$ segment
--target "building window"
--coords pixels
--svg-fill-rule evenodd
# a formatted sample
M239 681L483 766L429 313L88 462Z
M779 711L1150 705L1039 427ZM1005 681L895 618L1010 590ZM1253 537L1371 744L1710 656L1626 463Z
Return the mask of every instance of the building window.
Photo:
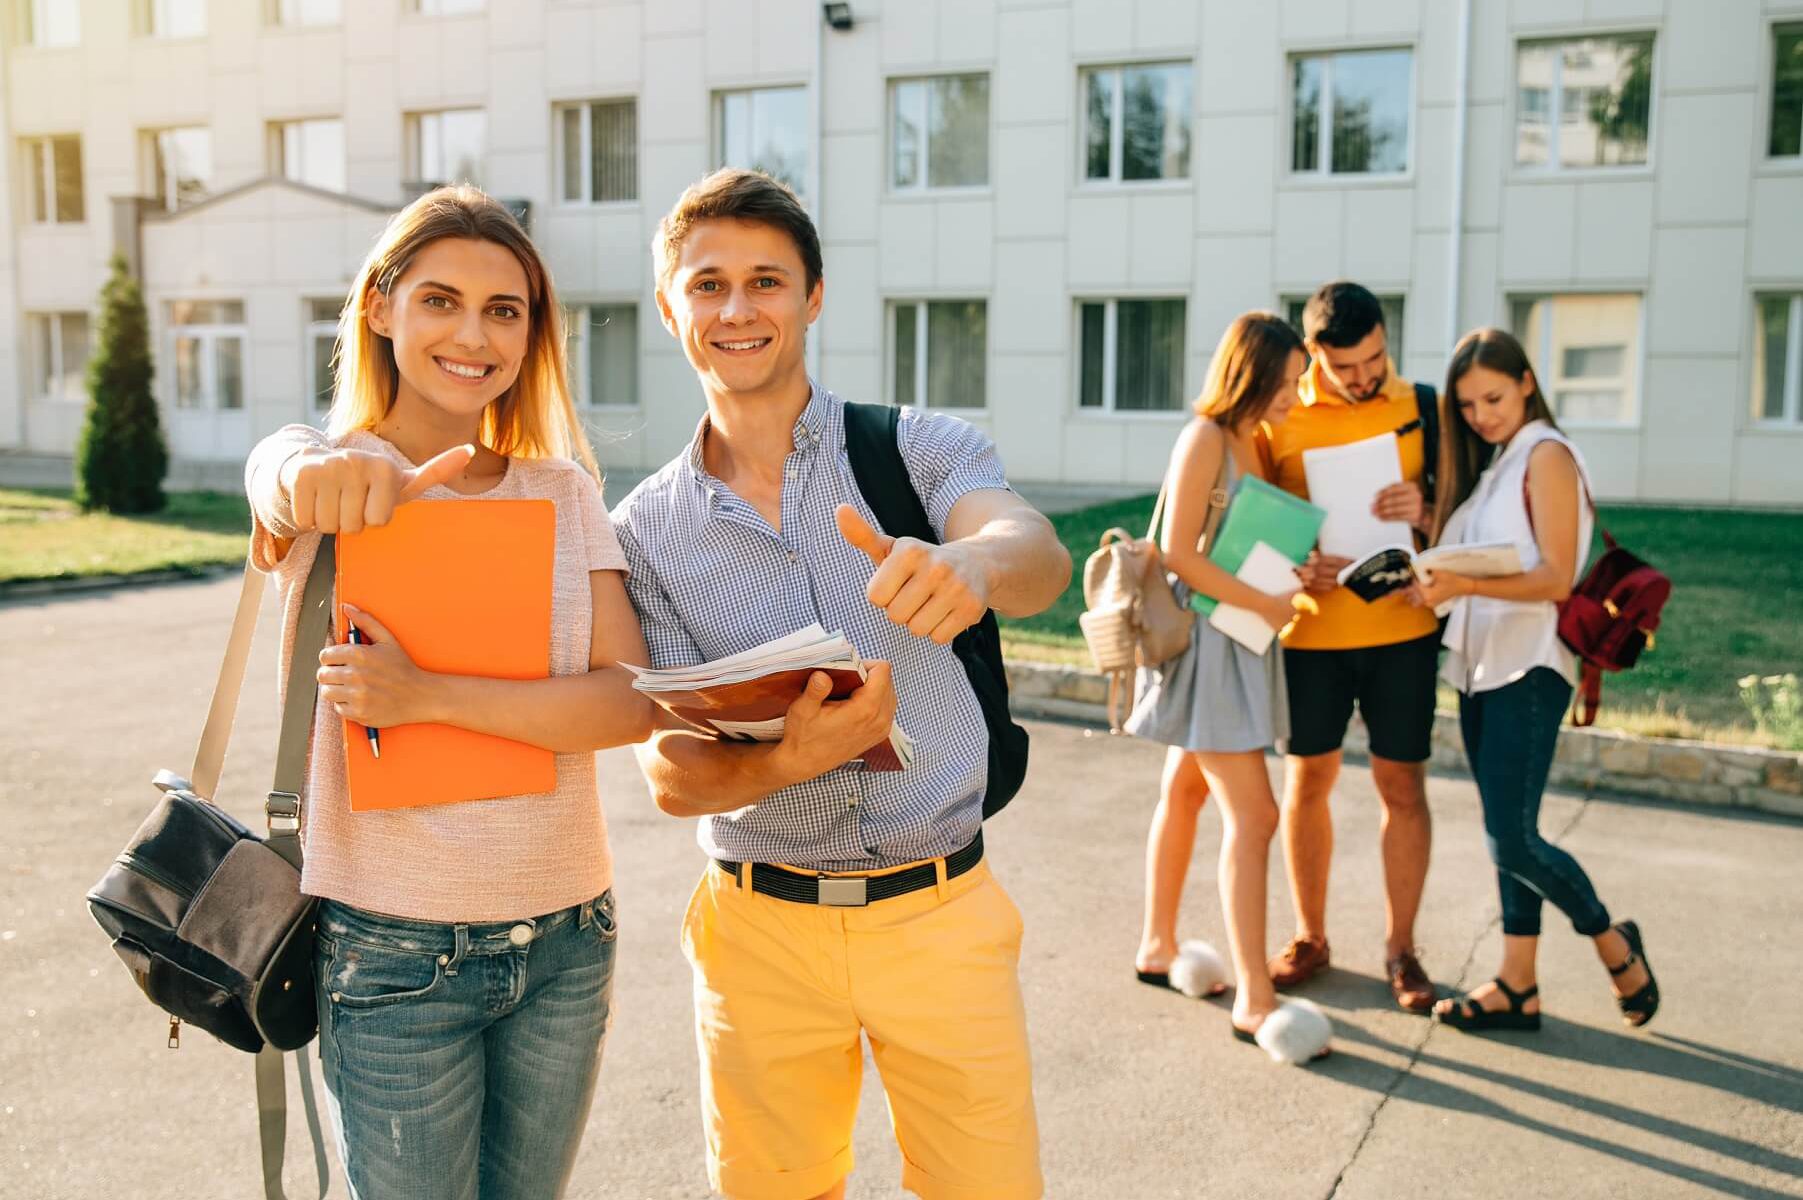
M207 0L135 0L137 31L143 36L158 38L198 38L207 35ZM65 3L67 0L53 0L53 3Z
M17 0L18 36L21 44L44 48L76 46L80 41L79 4L71 0Z
M1774 29L1774 68L1768 153L1774 157L1795 157L1803 154L1803 24L1779 25Z
M1298 56L1292 62L1292 171L1301 174L1399 174L1409 170L1412 54L1407 48Z
M1391 362L1400 365L1404 357L1403 343L1405 302L1403 296L1394 294L1385 295L1379 294L1378 299L1383 316L1386 343ZM1284 296L1281 302L1286 319L1299 336L1303 336L1303 312L1309 297L1298 295Z
M1646 164L1650 135L1654 38L1652 33L1576 40L1522 42L1518 54L1517 164L1550 170Z
M72 135L27 139L21 143L26 165L25 175L29 189L27 209L31 221L37 223L77 223L85 220L81 141L79 137Z
M308 318L305 333L308 350L308 389L315 412L323 413L331 407L335 386L334 363L338 337L341 299L312 299L307 302Z
M592 407L630 407L638 405L638 310L634 303L575 306L568 317L575 334L578 398L582 404Z
M1803 423L1803 293L1761 295L1756 298L1753 408L1755 420L1795 425Z
M271 174L296 182L335 192L344 192L346 185L346 153L343 120L331 118L298 120L275 123L270 126Z
M890 86L892 149L892 187L898 190L987 186L989 179L989 80L985 73L893 81Z
M286 27L332 26L342 23L342 0L268 0L268 20L271 25Z
M1083 72L1085 173L1087 180L1123 182L1187 178L1191 146L1192 70L1188 62L1091 69Z
M717 165L759 170L782 182L800 195L805 189L808 171L807 143L809 123L805 87L784 87L723 92L716 95Z
M484 11L487 6L487 0L411 0L409 7L416 13L427 16L444 16L477 13Z
M243 305L241 301L195 300L170 302L168 309L174 378L174 406L192 410L238 410L244 407L243 382L247 334Z
M453 184L482 185L486 138L486 112L481 109L454 109L408 115L407 122L411 178L424 188Z
M589 203L622 202L638 200L636 101L629 99L565 106L558 109L561 196L566 202Z
M1079 406L1104 411L1178 411L1182 408L1186 302L1182 299L1122 299L1079 303L1080 345Z
M1637 371L1641 302L1635 294L1567 294L1512 298L1513 329L1535 365L1539 386L1556 416L1562 420L1589 424L1631 423L1637 416Z
M920 407L973 409L986 407L986 302L982 300L899 302L892 304L893 378L892 403Z
M211 132L203 126L152 131L144 135L148 159L146 187L170 212L204 198L210 190L212 175Z
M88 314L80 312L29 314L27 318L29 345L30 397L40 399L83 400L86 396L85 377L90 350Z

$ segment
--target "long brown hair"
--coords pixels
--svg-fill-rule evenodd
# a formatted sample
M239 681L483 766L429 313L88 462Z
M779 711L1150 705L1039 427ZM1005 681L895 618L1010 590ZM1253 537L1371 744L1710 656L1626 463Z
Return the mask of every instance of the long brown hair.
M481 416L480 441L498 454L526 458L565 458L578 462L599 480L598 464L570 395L563 314L548 270L528 235L506 207L475 187L440 187L416 199L392 218L360 269L340 318L334 396L328 423L332 435L376 428L394 403L400 378L391 339L373 331L367 320L368 294L373 289L385 295L425 247L447 237L493 242L513 253L528 280L529 344L517 379Z
M1214 352L1201 395L1194 403L1194 412L1230 430L1261 419L1284 382L1283 375L1292 352L1307 355L1302 340L1286 320L1272 312L1255 310L1241 314L1228 326Z
M1436 540L1444 530L1451 515L1470 495L1480 475L1498 449L1482 439L1460 414L1456 385L1476 365L1504 374L1519 384L1532 374L1533 388L1527 399L1523 423L1540 420L1558 428L1523 346L1510 332L1489 326L1468 332L1457 344L1449 362L1445 386L1440 398L1440 434L1434 528Z

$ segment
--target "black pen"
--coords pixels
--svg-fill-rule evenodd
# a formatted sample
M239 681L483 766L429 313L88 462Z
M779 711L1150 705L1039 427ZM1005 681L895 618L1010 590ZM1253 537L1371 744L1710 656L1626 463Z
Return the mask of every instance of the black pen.
M373 727L366 726L365 731L373 756L378 760L381 753L379 735L379 731ZM348 637L351 644L356 645L366 644L365 640L355 625L347 622L348 628Z

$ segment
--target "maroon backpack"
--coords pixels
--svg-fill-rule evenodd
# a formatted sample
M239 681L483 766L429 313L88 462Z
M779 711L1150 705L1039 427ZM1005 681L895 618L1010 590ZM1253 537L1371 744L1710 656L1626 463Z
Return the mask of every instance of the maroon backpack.
M1605 550L1558 608L1557 632L1562 642L1581 659L1582 668L1578 707L1574 707L1573 725L1592 726L1599 706L1602 672L1624 670L1635 665L1643 649L1652 649L1662 610L1673 588L1669 577L1619 545L1605 529L1601 529ZM1532 504L1524 474L1523 497L1532 529ZM1586 503L1597 513L1587 485L1580 476Z

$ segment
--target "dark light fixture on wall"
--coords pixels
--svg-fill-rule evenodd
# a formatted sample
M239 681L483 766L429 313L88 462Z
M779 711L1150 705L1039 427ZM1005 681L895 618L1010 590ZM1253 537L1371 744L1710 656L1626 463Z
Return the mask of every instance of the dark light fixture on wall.
M830 27L838 31L850 30L853 25L853 19L850 2L825 2L823 6L823 16Z

